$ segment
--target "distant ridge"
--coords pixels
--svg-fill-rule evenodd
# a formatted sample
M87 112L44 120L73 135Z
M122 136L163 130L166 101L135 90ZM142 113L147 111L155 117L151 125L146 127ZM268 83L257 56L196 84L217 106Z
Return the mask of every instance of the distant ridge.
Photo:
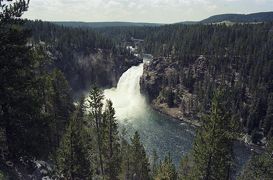
M58 25L62 25L68 27L74 27L91 28L95 28L112 27L129 27L127 26L134 27L140 27L147 26L154 27L163 25L164 24L152 23L143 23L125 22L84 22L66 21L60 21L56 22L51 22Z
M273 12L258 12L260 13L244 14L225 14L215 15L203 20L199 21L187 21L175 23L173 24L184 24L189 25L198 24L202 24L219 23L223 22L240 23L245 23L266 22L273 22ZM66 21L57 21L52 23L68 27L72 27L91 28L95 28L116 27L156 27L161 26L167 24L153 23L149 23L121 22L118 21L114 22L86 22Z
M204 24L211 23L217 23L227 21L238 23L242 23L259 22L268 22L273 21L273 12L258 12L260 13L244 14L225 14L215 15L201 21L199 22L202 23L206 23Z
M188 25L192 25L200 23L200 21L182 21L184 22L179 22L174 24L181 24Z

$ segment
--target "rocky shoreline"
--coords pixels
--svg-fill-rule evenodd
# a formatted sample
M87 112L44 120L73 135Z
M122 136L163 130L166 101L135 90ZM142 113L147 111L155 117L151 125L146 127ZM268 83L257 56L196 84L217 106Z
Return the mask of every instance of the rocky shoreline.
M160 104L153 101L150 105L154 110L170 117L179 121L182 121L196 127L200 127L201 125L199 121L198 120L187 117L185 117L183 113L180 109L176 107L177 108L172 108L168 107L168 105L164 103L165 104Z
M144 71L142 76L140 80L141 92L143 94L147 97L148 102L149 102L153 109L180 121L183 121L198 127L201 123L196 119L200 119L196 115L197 103L196 96L187 88L178 82L182 82L182 79L178 79L178 72L183 71L179 69L177 63L172 63L170 59L160 57L162 58L155 58L149 63L144 64ZM173 84L166 85L165 82L172 82ZM201 57L198 62L203 60Z
M203 84L207 82L204 78L207 74L207 77L211 77L208 70L209 65L206 57L201 55L196 57L188 57L190 64L186 65L179 65L176 59L160 57L161 58L153 58L153 60L148 63L144 64L144 71L140 80L141 92L146 96L149 103L154 110L170 117L174 119L191 125L195 127L201 127L199 109L201 103L207 103L199 101L195 92L203 93L203 101L207 101L209 97L204 95L208 92L206 91L202 91L203 88L209 88ZM237 140L243 143L247 146L254 152L260 154L266 146L266 142L265 137L257 142L257 144L252 141L251 135L248 135L245 131ZM195 84L189 86L189 77L194 78L196 82Z
M201 126L201 124L199 121L192 118L186 117L183 114L179 109L180 108L171 108L167 107L167 104L160 104L153 102L149 105L151 105L152 109L156 111L174 119L178 121L187 123L188 124L197 128ZM253 152L257 154L261 154L265 149L265 145L261 145L253 144L250 140L250 139L249 135L245 134L244 134L236 140L241 143L242 143L247 147Z
M183 115L183 111L182 113L179 108L170 108L166 105L168 104L160 104L154 101L150 104L150 105L152 109L156 111L174 119L178 121L187 123L188 124L197 128L201 126L201 123L197 120L192 118L186 117ZM253 152L257 154L261 154L265 149L265 143L262 145L255 144L251 142L249 135L245 134L241 134L243 135L237 139L237 141L242 143L246 146Z

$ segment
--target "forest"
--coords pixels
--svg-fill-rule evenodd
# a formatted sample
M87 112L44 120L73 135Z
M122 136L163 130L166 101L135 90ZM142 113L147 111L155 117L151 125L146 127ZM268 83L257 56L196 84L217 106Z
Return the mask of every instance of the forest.
M265 23L257 25L236 25L229 27L222 25L195 25L191 26L175 25L156 27L142 27L103 29L96 30L63 27L40 21L35 22L27 21L21 18L22 14L28 10L29 1L0 0L0 144L0 179L62 179L66 180L83 179L173 180L180 179L207 180L234 179L234 158L232 144L241 137L241 131L250 134L254 143L266 138L265 150L260 153L255 153L237 178L242 180L257 179L272 179L273 175L273 98L273 69L272 48L273 38L272 23ZM129 67L140 62L122 45L123 40L133 37L145 39L141 50L154 55L154 61L162 70L172 68L174 73L170 76L158 75L164 77L150 98L160 98L170 106L180 106L182 91L193 94L196 102L196 109L200 123L195 138L192 150L182 158L179 168L173 164L171 156L167 155L164 160L159 160L157 151L149 158L141 141L139 132L135 132L131 138L127 138L126 129L120 129L111 100L106 100L100 88L115 85L117 80L110 81L106 78L114 76L104 69L121 68L116 75L116 79ZM93 76L97 77L90 81L82 80L82 88L89 88L88 98L74 95L79 91L77 81ZM207 65L193 72L195 60L200 58ZM83 72L83 67L93 67L92 71L84 71L88 76L83 74L73 81L73 77ZM149 98L148 84L143 91ZM155 70L151 67L146 67L145 71ZM87 60L90 64L79 66ZM115 34L115 38L109 38ZM88 59L92 55L96 56Z
M272 113L273 68L272 59L272 48L273 43L272 34L272 23L266 23L257 25L234 25L230 27L223 25L216 25L200 26L164 28L154 33L151 37L147 37L147 41L155 44L147 43L147 51L160 57L165 57L168 62L166 67L160 62L165 69L170 68L175 72L163 79L161 85L162 89L158 96L163 95L163 99L171 106L179 106L183 100L183 94L189 93L193 95L191 107L189 107L188 114L195 114L208 111L210 107L209 102L215 89L219 86L225 86L232 91L229 97L232 105L232 115L241 121L242 126L248 134L252 136L252 140L256 143L263 137L272 137L272 120L270 117ZM177 89L178 85L182 85L181 89Z
M39 21L26 21L24 25L26 29L30 30L32 34L28 42L31 44L39 45L42 50L50 61L48 67L50 69L56 68L62 71L70 86L74 94L79 93L83 90L88 90L91 84L95 84L101 87L110 87L115 86L121 74L133 65L139 64L140 60L133 56L127 49L116 46L111 38L108 38L96 32L89 29L77 28L70 28L56 25L52 23Z
M117 43L128 41L133 37L144 39L144 43L139 46L139 53L145 52L153 55L154 58L151 64L145 68L142 83L142 87L143 91L154 104L159 104L166 103L170 107L179 107L185 117L194 119L199 118L210 109L210 102L214 91L220 86L226 86L226 89L230 89L232 93L228 96L232 105L232 114L240 123L244 132L250 135L253 143L261 143L262 137L272 137L272 120L271 116L272 112L273 68L272 50L273 40L273 36L272 23L253 24L237 24L230 26L223 24L216 25L212 24L206 25L184 25L178 24L159 27L146 27L142 28L136 27L104 28L97 31L108 36L114 36Z

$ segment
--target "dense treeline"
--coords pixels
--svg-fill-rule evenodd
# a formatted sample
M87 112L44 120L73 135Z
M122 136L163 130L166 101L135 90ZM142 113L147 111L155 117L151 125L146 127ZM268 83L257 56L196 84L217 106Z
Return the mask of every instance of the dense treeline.
M0 83L0 91L1 95L0 102L0 114L1 122L0 126L1 138L1 150L2 160L15 160L24 156L44 158L49 156L55 150L64 131L68 116L72 112L74 108L70 94L70 88L62 73L56 69L48 72L46 68L49 63L42 48L38 46L34 47L27 44L31 32L23 27L24 22L18 18L26 9L28 5L25 1L21 1L15 2L10 6L5 5L6 1L0 1L3 5L1 6L0 23L0 34L1 38L0 43L1 49L0 58L1 62L0 69L1 76Z
M233 101L233 107L234 111L232 114L240 120L247 133L252 136L253 142L258 143L262 136L272 136L272 118L268 118L272 114L273 70L273 59L272 54L273 38L272 23L263 23L259 24L236 24L232 26L220 25L190 25L192 26L180 25L165 26L158 28L149 28L144 36L145 42L143 45L144 52L153 54L156 57L150 66L146 67L147 73L152 72L156 73L158 81L157 88L153 88L147 93L152 99L167 103L171 107L180 107L184 115L191 116L199 113L208 111L209 107L209 102L216 87L222 84L226 85L233 91L230 97ZM141 30L138 34L144 34Z
M105 179L149 179L149 163L143 146L140 141L140 136L136 131L129 144L124 135L122 136L119 134L117 121L115 118L115 111L112 106L112 102L107 99L105 108L103 108L103 99L104 99L102 91L97 88L93 88L90 92L87 102L82 98L71 117L65 133L56 154L56 173L57 177L63 177L66 179L77 179L75 178L86 179L98 178Z
M251 23L268 22L272 22L273 17L273 13L271 12L258 12L260 13L244 14L225 14L212 16L208 18L201 21L203 23L217 23L227 21L241 23Z
M273 145L272 138L270 142L269 142L267 147L264 153L260 154L255 154L247 165L242 174L239 178L240 180L244 180L255 179L255 180L262 179L272 179L273 175Z
M145 67L142 82L142 88L154 105L158 104L165 104L169 107L179 108L185 118L199 119L202 124L202 114L208 114L212 106L211 100L216 89L220 86L224 86L228 91L225 96L221 101L225 100L230 103L225 106L229 107L229 118L221 121L227 121L231 119L237 124L235 128L238 133L244 132L251 136L252 143L263 144L266 142L262 140L265 136L269 142L266 144L270 150L270 139L273 134L272 103L273 81L273 58L272 54L273 38L272 23L262 23L260 24L236 24L232 26L228 26L224 24L218 25L174 25L158 27L128 28L100 29L101 32L110 36L115 34L116 40L122 43L130 40L131 37L144 39L144 43L138 46L141 50L138 52L150 53L155 57L151 63ZM271 153L269 149L266 153L260 156L255 156L242 178L249 179L269 178L272 174L271 164L273 157L269 158ZM204 137L208 136L212 128L206 120L207 127L201 127L201 133L203 128L206 133L201 136L195 137L198 142L199 150L194 150L193 155L199 151L200 155L206 156L199 160L200 175L205 172L213 173L211 179L218 179L210 169L202 169L206 163L212 150L208 144L204 144ZM189 154L189 157L184 158L182 162L182 173L184 178L190 178L190 165L197 158ZM228 154L231 150L224 152L232 145L226 141L226 147L222 149L224 154ZM226 169L232 172L232 168L227 164ZM255 162L263 164L259 169ZM230 161L231 153L225 161ZM237 133L236 138L241 138ZM216 169L216 167L212 166L210 168ZM216 140L216 147L219 142ZM224 173L220 177L225 177ZM209 144L213 143L210 139ZM268 157L267 161L264 157ZM265 172L264 176L261 172Z
M56 25L52 23L48 22L38 21L26 21L26 27L32 30L32 37L35 42L43 41L55 46L60 49L64 48L71 49L71 47L78 51L88 52L88 50L93 50L97 48L106 49L110 49L114 48L114 44L110 38L106 38L98 33L92 30L88 29L76 28L72 28Z
M117 27L107 28L107 27L95 29L94 30L107 37L112 38L113 41L121 46L123 46L126 42L130 41L132 37L138 39L145 39L148 34L156 30L158 30L159 27L153 27L145 26L143 27ZM165 26L160 26L163 27Z
M54 164L54 170L53 175L58 179L91 179L97 177L111 179L116 179L124 177L142 179L149 177L149 165L144 148L140 141L140 137L137 132L132 138L130 143L119 135L115 114L111 101L107 101L105 110L103 110L103 95L101 90L95 88L91 91L87 109L83 99L76 105L72 102L70 87L61 71L51 64L47 49L44 48L43 44L32 44L29 40L31 36L30 32L24 25L25 21L18 18L28 8L28 3L24 1L13 1L11 5L7 5L7 1L1 1L0 27L0 33L1 37L0 42L1 52L0 56L1 64L0 69L1 77L0 82L1 86L0 113L0 139L1 145L0 178L11 179L22 179L31 178L30 175L34 178L43 178L31 173L36 170L33 166L38 158Z
M129 51L114 44L111 38L108 38L90 29L74 28L59 26L52 23L39 21L28 21L24 24L26 28L32 30L32 35L29 40L30 45L38 44L43 47L52 62L50 68L58 68L63 72L70 85L75 93L88 89L91 84L96 84L101 87L110 87L115 86L121 74L131 66L139 63L139 60L132 56Z

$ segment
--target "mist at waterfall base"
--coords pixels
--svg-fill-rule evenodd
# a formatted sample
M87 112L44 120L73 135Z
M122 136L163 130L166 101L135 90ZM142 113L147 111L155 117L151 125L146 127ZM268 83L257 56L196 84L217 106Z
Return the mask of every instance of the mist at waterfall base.
M148 154L151 155L154 149L160 157L161 156L168 155L168 152L170 152L176 164L178 164L181 157L183 155L191 149L194 136L194 129L186 124L180 124L168 118L153 111L147 104L143 95L141 95L139 81L141 76L143 72L143 64L138 65L131 68L122 75L118 83L117 88L108 89L104 91L105 99L111 99L114 107L116 111L116 117L121 128L126 128L129 136L132 136L135 131L138 131L141 137L141 141L142 141Z
M143 72L143 63L137 66L133 66L122 75L118 83L117 88L108 89L104 90L105 99L111 99L116 112L116 117L121 129L126 129L128 134L128 138L132 136L136 130L141 135L141 140L150 158L155 149L160 159L163 159L169 152L174 162L177 166L179 166L181 158L192 149L193 142L195 134L195 128L187 124L171 118L152 110L146 102L144 97L140 92L140 86L139 82ZM251 152L243 145L237 142L234 149L235 151L235 157L238 167L242 167L249 158Z

